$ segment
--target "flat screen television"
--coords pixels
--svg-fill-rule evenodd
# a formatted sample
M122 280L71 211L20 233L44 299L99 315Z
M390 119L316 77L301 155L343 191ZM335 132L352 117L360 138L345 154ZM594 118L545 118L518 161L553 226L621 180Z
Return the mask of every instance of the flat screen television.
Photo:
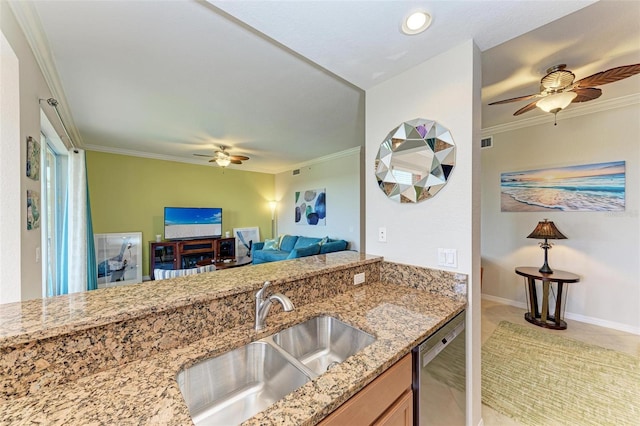
M165 207L164 212L164 227L165 239L170 240L189 239L222 237L222 208L203 208L181 207Z

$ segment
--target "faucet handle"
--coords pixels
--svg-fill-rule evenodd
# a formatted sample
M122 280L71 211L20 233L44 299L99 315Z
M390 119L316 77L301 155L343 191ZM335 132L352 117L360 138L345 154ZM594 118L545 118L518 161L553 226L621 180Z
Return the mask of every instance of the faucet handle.
M256 293L256 299L260 299L259 300L263 299L265 291L266 291L267 287L268 287L272 284L271 283L270 281L265 281L262 288Z

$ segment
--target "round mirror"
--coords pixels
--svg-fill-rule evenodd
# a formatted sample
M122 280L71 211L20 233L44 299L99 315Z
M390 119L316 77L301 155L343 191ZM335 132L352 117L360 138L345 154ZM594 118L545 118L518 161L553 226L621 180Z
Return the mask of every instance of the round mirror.
M403 203L416 203L431 198L446 184L455 164L455 146L450 131L446 128L434 121L419 118L401 124L390 132L380 146L375 162L375 174L380 188L390 199Z

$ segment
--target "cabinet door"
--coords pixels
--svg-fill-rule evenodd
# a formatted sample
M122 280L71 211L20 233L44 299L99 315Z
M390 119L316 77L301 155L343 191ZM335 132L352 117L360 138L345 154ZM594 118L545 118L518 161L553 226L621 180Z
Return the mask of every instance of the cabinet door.
M149 261L149 274L151 279L154 279L154 269L161 269L168 270L177 269L177 244L174 242L150 242Z
M216 257L218 260L231 259L235 259L235 238L231 237L232 238L223 238L218 241L216 253Z
M320 426L339 426L348 425L352 426L371 425L383 418L401 397L408 397L411 415L413 410L411 385L412 379L412 364L411 354L408 354L342 405L320 422ZM391 416L396 419L400 414Z
M410 388L373 424L376 426L413 426L413 394Z

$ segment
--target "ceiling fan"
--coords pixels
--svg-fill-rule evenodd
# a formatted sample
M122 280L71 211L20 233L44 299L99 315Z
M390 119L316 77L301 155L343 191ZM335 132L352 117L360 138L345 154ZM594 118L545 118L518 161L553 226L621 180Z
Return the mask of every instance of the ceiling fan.
M226 167L230 164L242 164L242 161L246 161L250 158L246 156L235 155L231 155L226 151L227 147L225 146L220 146L220 150L215 151L213 158L210 159L209 162L214 162L221 167ZM196 156L211 157L211 155L197 154L193 154Z
M555 115L571 103L584 102L596 99L601 96L603 90L593 87L624 79L634 75L640 73L640 64L622 66L602 71L574 82L575 74L566 69L566 64L560 64L547 69L547 73L541 80L540 93L517 97L489 103L489 105L494 105L533 99L535 100L516 111L513 115L516 116L532 110L537 107Z

